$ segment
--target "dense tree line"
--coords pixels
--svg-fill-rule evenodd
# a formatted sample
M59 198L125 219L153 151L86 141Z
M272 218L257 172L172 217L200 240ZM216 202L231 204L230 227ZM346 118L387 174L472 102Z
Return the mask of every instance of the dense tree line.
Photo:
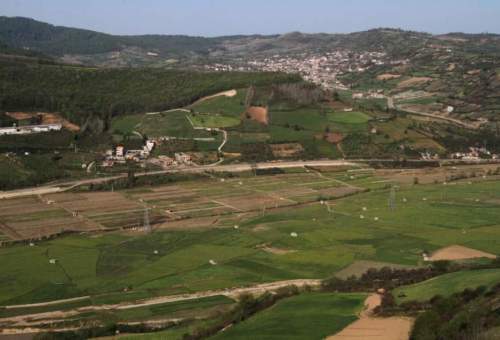
M401 286L424 281L447 272L448 268L438 263L433 266L415 269L397 269L386 267L379 269L370 269L359 277L352 276L345 280L340 279L335 277L325 280L322 285L323 289L327 291L352 292L375 291L380 288L387 289L392 289Z
M411 335L411 340L464 340L473 339L484 340L496 338L493 333L489 333L489 330L500 327L500 307L497 305L500 298L500 284L499 284L488 290L483 286L473 290L469 289L449 297L445 297L437 296L427 303L418 303L408 304L406 307L419 310L425 309L425 312L419 314L415 322Z
M294 103L299 106L309 106L317 104L325 99L325 94L321 88L311 83L301 82L302 83L284 84L277 84L272 87L272 99L279 102L282 101L290 102Z

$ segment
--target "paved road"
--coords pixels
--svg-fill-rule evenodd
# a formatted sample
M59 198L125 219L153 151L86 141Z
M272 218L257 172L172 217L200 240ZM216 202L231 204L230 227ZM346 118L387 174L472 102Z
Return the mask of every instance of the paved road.
M341 160L325 160L321 161L306 161L284 162L279 162L259 163L255 166L247 163L224 165L212 165L180 168L168 170L152 171L145 173L137 173L136 177L159 175L173 173L202 173L206 171L223 172L238 172L251 171L256 169L285 168L289 168L309 166L334 166L355 165L355 163ZM35 195L42 195L66 191L82 185L99 184L119 179L126 178L128 174L123 174L114 176L73 181L50 185L42 186L10 191L0 191L0 199L14 198Z
M398 162L392 159L354 159L352 160L322 160L300 161L280 161L260 163L255 164L243 163L223 165L217 164L203 166L179 168L167 170L151 171L144 173L137 173L136 177L159 175L177 173L203 173L207 171L218 172L238 172L253 171L256 169L266 169L279 168L284 169L289 168L312 167L326 167L357 166L371 162L386 163ZM79 186L93 184L99 184L121 179L126 178L128 174L123 174L114 176L73 181L37 187L23 189L10 191L0 191L0 199L3 199L55 193L70 190ZM482 160L473 161L469 160L445 159L438 160L442 163L459 164L482 164L497 163L500 161ZM425 163L430 161L418 159L413 159L408 161Z
M437 114L425 113L417 111L411 110L397 106L396 107L397 110L412 114L426 117L434 119L446 121L453 124L458 125L465 128L473 130L478 130L479 126L474 124L470 124L460 120L449 117L438 115Z
M421 111L410 110L406 108L403 108L395 104L393 96L387 96L387 105L389 109L394 109L411 114L418 115L434 119L446 121L459 126L469 129L473 129L475 130L479 128L479 126L472 124L467 123L461 120L435 114L429 113L419 112Z

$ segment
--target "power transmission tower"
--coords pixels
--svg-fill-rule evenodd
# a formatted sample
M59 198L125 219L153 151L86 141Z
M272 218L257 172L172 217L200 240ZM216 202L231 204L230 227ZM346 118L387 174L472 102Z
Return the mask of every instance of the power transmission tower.
M147 233L151 233L152 229L150 224L149 215L149 210L147 207L144 212L144 228Z

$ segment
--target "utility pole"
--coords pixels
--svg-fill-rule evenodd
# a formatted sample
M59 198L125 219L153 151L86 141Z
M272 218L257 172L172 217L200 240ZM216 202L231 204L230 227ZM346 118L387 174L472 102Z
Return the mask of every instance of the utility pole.
M388 202L390 210L392 210L392 212L395 208L395 203L396 195L395 188L393 185L391 188Z

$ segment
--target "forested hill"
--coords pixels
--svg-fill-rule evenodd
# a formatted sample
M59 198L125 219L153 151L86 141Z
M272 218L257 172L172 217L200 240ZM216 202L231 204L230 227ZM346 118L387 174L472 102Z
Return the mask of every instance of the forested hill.
M162 53L175 53L179 54L192 53L205 53L217 43L218 39L182 36L153 35L133 36L118 36L81 29L57 26L22 17L0 17L0 41L12 47L25 48L42 52L50 55L59 56L67 54L96 54L120 51L128 47L135 47Z
M165 110L186 105L201 97L225 90L253 85L260 86L301 81L300 76L277 73L213 72L201 72L144 68L122 69L105 69L80 67L57 64L44 64L21 61L0 61L0 111L9 111L18 110L59 112L74 122L83 123L90 117L97 117L106 121L113 116L125 114Z

